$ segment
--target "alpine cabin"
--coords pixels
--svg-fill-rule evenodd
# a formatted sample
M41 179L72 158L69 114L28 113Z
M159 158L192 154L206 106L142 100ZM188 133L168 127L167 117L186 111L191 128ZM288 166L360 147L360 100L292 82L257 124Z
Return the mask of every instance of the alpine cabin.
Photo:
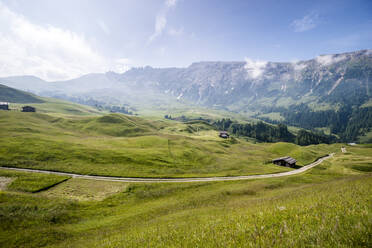
M23 106L22 108L22 112L36 112L36 109L34 107L30 106Z
M292 168L296 166L296 162L298 162L293 158L289 156L287 156L285 157L277 158L271 161L274 163L274 164L287 167L292 167Z
M0 110L9 110L9 103L7 102L0 102Z
M229 135L227 131L220 131L219 137L227 139L228 137L229 139Z

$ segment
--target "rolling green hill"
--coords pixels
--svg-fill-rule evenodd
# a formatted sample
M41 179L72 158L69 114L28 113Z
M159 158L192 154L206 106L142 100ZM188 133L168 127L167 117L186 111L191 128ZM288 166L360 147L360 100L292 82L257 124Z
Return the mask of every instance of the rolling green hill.
M0 84L0 102L20 103L43 103L44 101L40 98L32 94L11 88L4 85Z
M37 112L46 113L54 115L62 115L60 116L69 115L85 116L94 115L101 115L105 113L96 109L95 108L79 104L56 99L52 98L42 97L37 96L30 93L19 90L5 86L0 84L0 102L10 102L10 109L18 111L22 109L20 108L25 105L30 105L36 108Z
M297 158L299 167L334 151L335 156L305 173L286 177L243 181L191 183L132 183L93 181L54 175L0 170L0 247L7 247L235 247L307 247L370 247L372 243L371 234L372 156L370 145L347 146L343 144L299 146L292 143L258 143L241 138L233 137L227 140L219 138L215 126L200 120L185 122L157 118L148 119L120 114L107 114L89 107L48 98L41 98L44 102L30 104L38 109L36 113L25 113L18 111L0 111L0 166L39 169L95 175L133 177L172 177L177 178L265 174L288 171L292 169L271 164L270 159L287 155ZM11 103L11 108L18 109L24 103ZM344 145L347 152L340 152Z
M272 158L287 155L295 156L300 166L313 161L317 158L338 149L339 145L326 145L302 147L290 143L256 144L242 139L234 138L224 140L218 137L217 127L200 120L189 121L184 123L165 119L147 119L121 114L106 114L90 107L49 98L41 98L43 103L30 103L37 109L37 113L23 113L19 111L0 111L0 140L3 145L0 151L0 166L10 166L45 169L96 175L146 177L176 177L244 175L278 172L289 170L266 162ZM24 103L13 103L9 106L14 110L19 109Z
M95 116L83 116L53 115L41 113L25 113L14 111L2 111L0 115L0 141L3 145L0 151L0 166L11 166L46 169L87 174L115 176L154 177L178 177L243 175L277 172L289 170L288 168L278 167L266 161L273 158L288 155L294 156L298 161L299 166L313 161L318 157L339 149L339 144L301 147L297 145L288 143L259 143L255 144L241 139L233 138L225 140L218 137L218 132L209 125L197 122L191 123L183 123L165 120L150 120L118 114Z
M98 110L92 107L87 106L75 103L73 103L57 99L52 98L48 98L42 97L43 103L11 103L9 107L13 110L20 110L22 106L26 105L30 105L36 108L36 112L57 116L82 116L101 115L107 113Z

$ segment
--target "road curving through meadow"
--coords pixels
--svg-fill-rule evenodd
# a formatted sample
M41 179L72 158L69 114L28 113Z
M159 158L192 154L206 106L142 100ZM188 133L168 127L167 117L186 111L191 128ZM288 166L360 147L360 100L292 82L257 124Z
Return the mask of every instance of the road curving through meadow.
M98 176L78 174L74 173L61 172L45 170L33 169L20 168L10 167L0 167L0 169L5 170L10 170L22 172L38 173L51 174L65 176L69 176L73 178L78 178L103 181L120 182L147 183L173 182L177 183L186 182L203 182L226 181L247 180L268 178L272 178L281 177L299 174L304 172L320 164L325 160L333 157L334 153L332 153L324 157L318 159L314 162L295 170L285 172L270 174L253 175L245 176L239 176L217 177L208 177L186 178L145 178L123 177Z

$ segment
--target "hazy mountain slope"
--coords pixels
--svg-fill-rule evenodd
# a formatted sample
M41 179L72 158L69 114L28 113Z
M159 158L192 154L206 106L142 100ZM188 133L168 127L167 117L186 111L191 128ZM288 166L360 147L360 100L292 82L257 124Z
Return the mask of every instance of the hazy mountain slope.
M20 110L22 106L26 104L30 105L36 108L36 112L41 113L47 113L55 115L71 115L80 116L97 115L101 115L108 112L99 111L95 108L88 106L78 104L57 99L45 97L40 97L27 92L11 88L0 84L0 102L4 101L10 103L10 109L15 110Z
M6 85L22 89L28 89L43 95L51 96L55 95L67 96L97 97L106 101L115 99L119 102L124 98L131 102L145 102L151 99L163 100L176 99L201 105L218 107L241 112L249 110L261 111L268 107L287 107L293 104L307 103L313 108L325 105L335 106L340 103L348 103L360 105L366 102L371 98L372 84L372 49L333 55L323 55L310 60L293 63L263 62L203 62L195 63L186 68L154 68L150 67L134 68L122 74L111 72L103 74L98 73L86 75L72 80L49 83L33 77L14 77L1 79ZM140 93L140 98L134 97Z
M323 55L311 60L292 63L256 62L252 61L242 62L205 62L195 63L187 68L154 69L150 67L133 69L120 76L118 80L126 84L139 86L159 91L168 96L205 106L228 110L275 122L268 116L274 116L288 124L310 129L319 128L325 128L329 132L337 134L346 141L356 140L358 136L367 132L372 128L371 108L359 108L371 100L372 76L372 50L363 50L349 53L330 55ZM266 115L273 112L275 115Z
M239 111L243 111L248 108L259 109L266 106L287 106L303 102L308 103L322 103L326 102L332 104L342 102L364 102L368 100L371 94L372 80L372 50L365 50L356 52L333 55L323 55L311 60L294 63L258 62L206 62L194 63L190 67L178 69L174 68L157 69L149 67L133 69L121 75L118 80L128 85L155 89L168 95L209 106L222 106Z
M104 104L121 105L125 104L136 108L161 110L163 112L172 112L177 105L183 109L198 106L227 110L252 117L260 118L270 121L280 120L288 124L308 128L326 128L331 132L346 137L349 141L369 130L370 120L364 123L362 132L355 120L353 125L348 127L352 116L361 116L367 111L359 108L371 101L372 81L372 50L362 50L348 53L329 55L322 55L310 60L289 63L248 61L244 62L203 62L195 63L186 68L154 68L150 67L134 68L122 74L111 72L103 74L90 74L71 80L50 83L28 77L14 77L3 80L9 86L32 90L43 96L50 96L93 105ZM344 134L348 130L355 130L348 134ZM368 107L367 112L371 112L372 108Z
M0 102L22 103L41 103L44 101L43 100L29 93L14 89L0 84Z
M14 76L2 78L0 78L0 83L10 87L30 92L37 93L47 90L52 90L52 85L48 82L45 81L37 77L28 75L23 75L25 76Z

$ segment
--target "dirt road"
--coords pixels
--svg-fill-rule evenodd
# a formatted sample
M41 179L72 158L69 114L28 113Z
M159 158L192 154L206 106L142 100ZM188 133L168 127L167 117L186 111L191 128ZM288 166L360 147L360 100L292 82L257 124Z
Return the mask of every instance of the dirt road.
M73 178L81 178L86 179L106 181L129 182L149 183L168 182L201 182L222 181L245 180L267 178L271 178L288 176L297 174L302 173L318 165L327 159L332 157L334 154L332 153L325 157L321 158L314 162L298 169L286 172L271 174L254 175L246 176L215 177L184 178L139 178L119 177L97 176L88 175L84 175L72 173L58 172L45 170L31 169L16 168L4 167L0 167L0 169L5 170L11 170L23 172L40 173L60 175L65 176L69 176Z

